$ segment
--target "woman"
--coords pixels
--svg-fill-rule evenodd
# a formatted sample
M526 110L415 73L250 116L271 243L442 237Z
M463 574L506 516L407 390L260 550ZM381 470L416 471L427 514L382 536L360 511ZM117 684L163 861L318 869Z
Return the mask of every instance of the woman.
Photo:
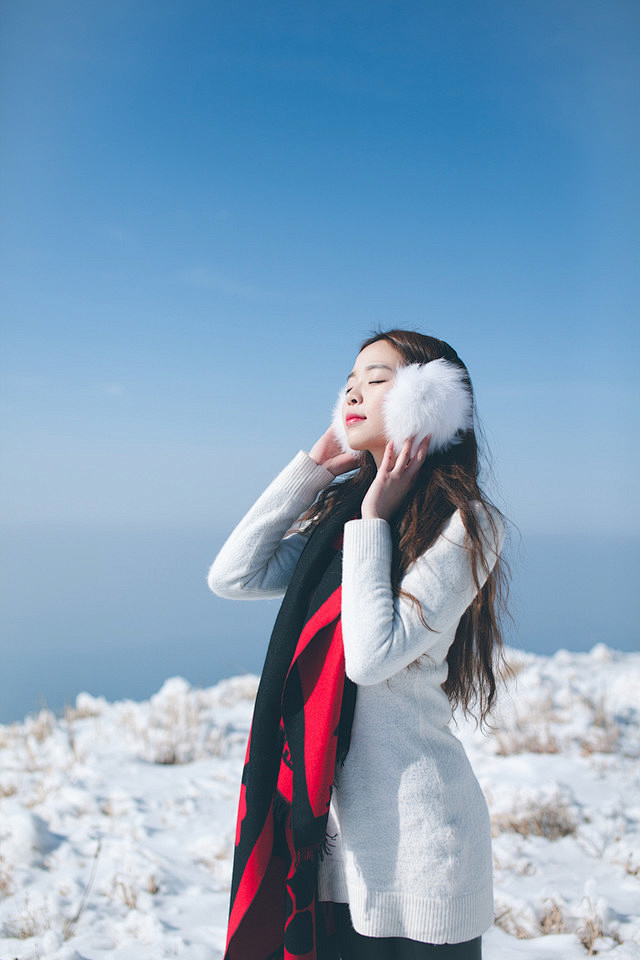
M475 960L481 956L481 935L493 921L491 842L487 806L460 742L449 730L452 707L476 708L482 721L494 702L501 637L497 614L504 573L499 556L505 531L500 514L480 492L471 382L462 361L446 342L411 331L393 330L367 339L358 355L333 424L306 454L301 451L264 493L225 543L209 573L209 586L221 596L247 599L285 595L273 632L258 693L241 790L226 958L236 960L340 957L344 960L422 960L440 957ZM413 423L411 436L398 440L405 424ZM450 378L446 389L436 384L442 374ZM410 372L423 386L407 385Z

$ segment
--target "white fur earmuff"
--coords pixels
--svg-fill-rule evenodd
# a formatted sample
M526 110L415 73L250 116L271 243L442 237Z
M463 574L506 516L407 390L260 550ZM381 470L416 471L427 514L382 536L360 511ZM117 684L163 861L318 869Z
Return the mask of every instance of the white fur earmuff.
M459 442L459 434L468 430L473 426L473 401L464 369L442 358L425 363L398 367L394 384L387 394L384 403L385 432L388 439L393 441L397 453L407 437L414 436L412 455L423 438L431 434L429 453L435 453Z
M407 437L414 436L412 456L423 438L431 434L429 454L443 450L460 441L460 434L473 427L473 402L465 371L459 366L441 358L425 363L398 367L393 385L389 390L384 401L385 434L388 440L392 440L397 454ZM333 428L344 452L357 453L349 447L343 416L343 407L346 389L342 388L333 411Z

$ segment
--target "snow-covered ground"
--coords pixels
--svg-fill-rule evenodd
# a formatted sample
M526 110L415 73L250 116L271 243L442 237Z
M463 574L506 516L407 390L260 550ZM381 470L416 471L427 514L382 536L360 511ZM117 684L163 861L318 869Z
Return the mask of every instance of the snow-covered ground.
M238 786L256 683L255 677L238 677L201 691L176 678L169 680L149 702L109 702L83 694L61 719L47 711L0 729L0 958L10 960L152 960L176 956L190 960L220 960L224 941ZM512 651L509 657L517 675L502 697L492 733L485 735L466 722L458 728L490 805L494 826L496 924L484 937L485 960L570 960L598 953L620 960L640 957L640 654L621 654L600 645L587 654L558 653L550 658Z

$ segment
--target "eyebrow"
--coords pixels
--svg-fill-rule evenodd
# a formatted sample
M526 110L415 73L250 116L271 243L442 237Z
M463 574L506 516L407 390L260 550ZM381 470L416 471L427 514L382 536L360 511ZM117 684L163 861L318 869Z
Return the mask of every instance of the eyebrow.
M369 371L375 369L385 369L393 373L393 369L388 365L384 363L373 363L365 366L365 371ZM356 375L353 370L347 377L347 381Z

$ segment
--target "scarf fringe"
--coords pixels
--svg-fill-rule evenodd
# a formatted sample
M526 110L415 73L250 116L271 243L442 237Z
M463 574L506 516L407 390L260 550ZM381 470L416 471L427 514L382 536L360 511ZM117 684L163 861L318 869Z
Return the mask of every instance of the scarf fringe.
M336 845L337 834L332 835L326 834L325 838L320 849L320 859L322 862L326 856L331 856Z
M319 860L321 845L304 848L296 852L296 857L295 864L297 870L302 864Z
M296 868L304 863L312 861L323 862L326 857L331 856L336 845L337 834L331 835L327 834L322 842L313 846L304 848L296 852Z

